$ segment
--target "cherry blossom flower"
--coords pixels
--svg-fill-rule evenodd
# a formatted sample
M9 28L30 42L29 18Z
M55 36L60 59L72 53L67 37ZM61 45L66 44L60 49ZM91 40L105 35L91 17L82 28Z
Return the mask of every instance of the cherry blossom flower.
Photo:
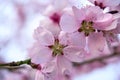
M67 9L71 7L67 5L69 4L68 0L52 0L51 4L47 7L43 13L44 17L45 18L41 20L40 23L41 26L44 27L48 30L52 32L55 37L58 37L60 30L59 22L60 22L61 15L66 12L69 12L71 10Z
M40 72L38 71L36 79L37 80L41 79L46 80L70 80L71 75L73 72L72 73L72 69L73 71L71 62L79 62L83 61L84 57L84 56L86 53L84 49L85 48L81 48L77 46L73 45L69 42L69 38L68 35L63 32L60 32L59 37L56 39L53 34L49 31L42 27L38 27L35 31L34 38L35 36L36 41L34 45L31 49L30 52L31 52L30 56L32 60L32 62L39 63L37 64L42 64L42 70Z
M74 75L72 74L74 70L70 61L68 60L63 56L57 56L57 57L54 61L50 61L52 62L46 64L42 69L41 71L37 71L36 75L36 79L34 80L71 80L71 77ZM57 60L57 64L56 62Z
M76 41L80 41L84 42L82 44L86 43L85 44L87 45L89 52L94 54L97 53L102 53L103 50L106 43L105 37L104 37L102 32L100 31L105 31L113 29L117 28L115 27L117 26L112 24L117 24L114 20L112 14L107 13L103 13L103 10L96 6L90 6L80 9L75 8L77 7L73 7L73 9L74 15L66 14L63 15L60 22L61 27L62 31L72 34L71 35L71 37L74 37L74 39L73 43L78 42ZM80 36L83 38L79 39L81 38L76 38L72 35L76 34L76 36ZM82 43L77 43L80 44Z
M15 29L17 33L12 37L16 39L15 40L11 38L13 43L14 42L16 41L21 43L21 39L22 35L25 35L24 32L27 32L22 29L29 25L29 20L33 22L35 21L35 25L36 25L36 19L38 23L40 20L40 25L34 32L34 37L35 41L33 45L28 51L30 59L20 61L16 62L4 63L4 62L0 56L1 67L2 65L0 72L0 80L32 80L35 75L36 70L37 72L36 75L35 80L72 80L73 77L79 74L84 72L88 72L96 68L101 67L102 67L108 63L117 62L119 60L120 47L120 43L118 39L118 34L120 34L120 0L87 0L94 4L91 6L88 5L82 8L81 7L81 0L33 0L25 2L21 0L13 0L15 1L10 1L10 7L12 4L12 6L9 11L9 6L6 9L3 14L4 14L8 13L11 9L16 12L15 13L16 17L10 17L10 21L15 20L18 22L13 25L19 25ZM7 45L8 41L12 41L8 39L8 40L0 42L0 49L1 49ZM25 66L27 70L23 70L21 69ZM2 20L0 21L7 23L6 19L4 20L6 21ZM23 63L27 64L19 67L19 65L23 64ZM10 22L10 26L16 21L13 21L13 23ZM24 43L27 39L24 41L23 39L22 43ZM29 65L30 69L27 68L26 67L29 67L26 65ZM4 49L8 52L12 52L11 51L7 51L7 49ZM30 19L34 17L35 20ZM31 70L31 68L34 68L35 70ZM16 70L20 68L20 71ZM73 7L70 5L74 5ZM6 55L3 57L7 57ZM9 5L8 2L6 3ZM7 16L8 18L8 15L4 15ZM3 32L5 31L0 30ZM1 69L4 68L5 70ZM3 50L2 53L4 52Z
M76 46L69 44L69 39L65 39L65 35L61 32L58 38L59 39L54 38L53 34L49 31L44 28L40 27L38 27L35 31L35 36L34 36L37 41L37 44L34 45L32 49L33 51L31 52L34 52L30 54L33 62L44 63L48 62L53 59L57 56L63 56L69 60L75 62L79 62L83 60L85 53L85 52L84 48L80 48L77 46Z

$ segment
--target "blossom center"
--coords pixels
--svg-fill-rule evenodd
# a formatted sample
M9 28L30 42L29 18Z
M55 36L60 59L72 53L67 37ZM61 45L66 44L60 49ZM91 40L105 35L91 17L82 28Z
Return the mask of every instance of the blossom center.
M80 32L84 32L84 33L87 37L90 33L95 31L95 29L91 26L93 26L93 22L91 21L87 21L83 20L81 24L81 27L77 30Z
M54 46L53 44L51 47L49 48L51 48L53 52L52 55L54 56L59 55L63 55L63 50L64 46L60 44L58 40L55 40Z

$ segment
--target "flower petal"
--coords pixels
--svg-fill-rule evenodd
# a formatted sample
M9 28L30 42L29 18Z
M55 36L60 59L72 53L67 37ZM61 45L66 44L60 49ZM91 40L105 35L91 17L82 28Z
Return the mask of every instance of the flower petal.
M61 31L59 35L59 43L63 45L64 45L64 46L69 44L69 34L63 31Z
M57 69L59 76L61 76L63 79L64 80L64 78L67 78L71 77L71 72L72 74L73 68L71 62L62 55L63 56L60 55L58 56L57 57ZM65 79L65 80L66 80L67 79Z
M40 72L42 71L37 70L35 78L35 80L44 80L44 75Z
M31 53L30 56L32 60L32 62L39 63L37 64L41 63L44 63L49 61L52 57L51 54L52 56L52 50L47 47L41 46L37 44L35 44L30 50L29 52Z
M104 38L102 33L93 33L89 35L88 40L88 48L91 54L98 54L99 56L99 53L102 53L104 49L105 43L106 42L105 37Z
M62 55L58 55L57 58L57 68L58 66L59 70L70 69L72 68L72 64L71 63L67 58ZM66 64L67 64L67 65L66 66Z
M74 17L68 14L65 14L61 17L60 24L62 31L71 33L72 32L77 31L79 27L79 26L77 22Z
M49 73L54 72L54 71L56 68L56 61L53 60L55 59L52 60L44 65L42 69L42 72L45 73Z
M51 32L48 31L42 27L38 27L35 31L34 33L34 37L38 40L41 45L50 46L48 45L53 45L54 43L54 37Z
M100 14L98 18L95 22L94 20L94 27L97 29L102 30L106 29L110 30L112 28L110 26L113 21L113 16L110 14L101 14L101 17ZM113 28L114 30L114 27Z
M81 23L85 18L85 9L82 9L84 8L79 9L73 6L72 8L76 19Z
M70 45L79 46L81 48L85 48L86 42L86 38L84 34L84 33L75 32L75 33L70 34L70 38L69 42L70 40Z
M71 61L74 62L81 62L83 60L85 53L84 49L80 49L79 47L71 46L67 46L69 47L65 47L63 51L65 57Z
M116 28L117 28L118 21L116 20L112 22L110 26L107 27L103 30L112 30Z
M47 17L46 19L45 17L43 21L42 19L40 23L42 24L39 24L43 26L41 27L43 27L49 31L55 36L53 37L58 37L60 30L60 29L59 25L55 24L52 20Z

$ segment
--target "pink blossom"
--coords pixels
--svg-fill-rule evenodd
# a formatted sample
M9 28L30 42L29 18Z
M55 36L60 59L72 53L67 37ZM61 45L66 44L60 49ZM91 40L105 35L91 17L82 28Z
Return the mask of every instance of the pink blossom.
M44 19L41 20L40 23L41 26L44 27L51 32L52 32L55 37L58 37L60 30L59 22L60 22L61 15L67 11L68 11L70 10L65 8L69 8L68 5L68 3L69 5L68 0L52 0L51 4L47 7L43 13L44 17L45 15Z
M48 62L45 66L43 66L42 70L37 72L36 75L36 79L34 80L71 80L71 78L73 75L72 74L74 70L70 61L68 60L63 56L57 56L57 57L53 62L52 60L49 64Z
M80 47L70 44L68 43L70 43L68 38L65 38L66 35L62 32L60 34L58 38L56 39L51 32L41 27L38 27L35 31L35 36L34 36L37 41L37 44L34 45L32 49L32 53L30 54L33 62L42 63L44 63L49 62L49 61L54 59L55 58L57 57L55 56L63 56L69 60L75 62L79 62L83 60L85 54L85 50L82 48L78 48Z
M83 9L78 9L75 7L73 7L74 17L73 15L65 14L62 16L60 23L62 31L69 32L74 32L81 28L82 28L82 25L83 27L85 23L85 25L88 24L87 26L93 26L89 28L91 28L91 32L92 32L97 29L98 30L108 30L116 28L116 26L110 26L113 21L113 16L111 14L107 13L103 13L103 9L102 11L99 7L95 7L91 6L90 7L82 8ZM68 20L69 18L69 22ZM94 10L96 11L93 11Z
M73 7L73 9L74 15L66 14L63 15L60 22L61 27L62 31L66 32L71 35L69 36L75 38L69 41L72 41L75 45L79 45L83 44L85 48L85 43L87 48L88 46L88 51L91 53L95 54L96 53L103 53L103 50L106 42L105 37L104 37L102 32L99 32L99 30L102 31L102 30L106 31L109 30L117 28L116 27L116 26L111 24L114 24L112 23L117 24L114 20L112 14L107 13L103 13L103 10L98 7L90 6L80 9L75 8L77 7ZM78 39L78 36L82 36L80 37ZM81 40L82 42L82 43L80 42ZM87 36L89 37L86 37Z

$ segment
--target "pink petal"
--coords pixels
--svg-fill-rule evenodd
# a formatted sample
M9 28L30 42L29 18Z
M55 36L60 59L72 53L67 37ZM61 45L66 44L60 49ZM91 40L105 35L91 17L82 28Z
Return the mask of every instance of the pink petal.
M54 71L56 68L56 62L54 60L53 58L53 60L47 63L43 66L42 71L44 73L49 73L54 72Z
M54 72L46 73L44 75L44 80L57 80L56 77L56 71L52 71ZM58 77L57 76L57 78L58 78Z
M44 76L41 72L41 71L38 70L36 73L35 80L44 80Z
M117 14L113 14L113 20L119 19L117 20L120 21L119 18L120 20L120 13L115 13ZM120 9L119 8L119 10L120 10Z
M63 56L59 55L58 57L57 55L57 63L56 61L57 65L57 69L59 77L61 76L61 77L60 80L62 79L63 80L65 79L66 80L65 78L67 78L71 77L71 73L73 72L73 68L71 62ZM68 78L67 80L69 80Z
M107 27L103 30L111 30L116 28L118 23L118 21L116 20L112 22L110 26Z
M113 20L113 16L110 14L101 14L101 17L100 14L98 18L95 22L94 20L94 27L97 29L102 30L106 29L110 30L112 28L108 26L112 25L111 24Z
M79 46L79 48L84 48L86 44L86 38L84 34L84 33L75 32L75 33L70 34L70 45Z
M99 53L102 53L104 49L105 43L106 43L105 36L104 38L102 33L93 33L89 35L88 40L88 48L91 54L98 54L99 56Z
M79 26L74 17L68 14L65 14L61 17L60 24L62 31L66 32L70 32L68 33L72 32L77 31L79 27Z
M60 26L56 24L50 19L48 17L46 18L40 22L42 24L39 24L43 26L42 27L46 29L52 33L55 37L58 37L60 30Z
M52 50L47 47L40 46L37 44L34 46L33 47L30 51L30 56L32 60L32 62L39 63L44 63L49 61L52 57Z
M70 61L65 57L63 55L59 55L58 57L57 55L57 66L58 70L62 71L66 69L71 69L72 67L72 65Z
M41 45L50 46L48 45L53 45L54 43L54 35L53 37L52 33L41 27L39 27L35 30L34 35L37 40L38 40Z
M47 62L45 66L43 66L42 72L44 76L44 80L58 80L58 76L59 77L57 72L58 72L56 68L57 68L56 65L56 60L54 61L55 60L52 61L48 63Z
M60 44L64 45L64 46L69 44L69 34L65 32L61 31L59 35L59 40Z
M76 19L81 23L85 18L85 9L79 9L73 6L72 8Z
M65 57L71 61L74 62L81 62L83 60L85 53L84 49L80 49L79 47L71 46L67 46L69 47L65 47L63 51Z
M57 80L55 78L59 76L56 76L56 71L57 73L56 68L56 62L53 60L49 62L44 65L42 69L42 72L44 76L44 80Z

